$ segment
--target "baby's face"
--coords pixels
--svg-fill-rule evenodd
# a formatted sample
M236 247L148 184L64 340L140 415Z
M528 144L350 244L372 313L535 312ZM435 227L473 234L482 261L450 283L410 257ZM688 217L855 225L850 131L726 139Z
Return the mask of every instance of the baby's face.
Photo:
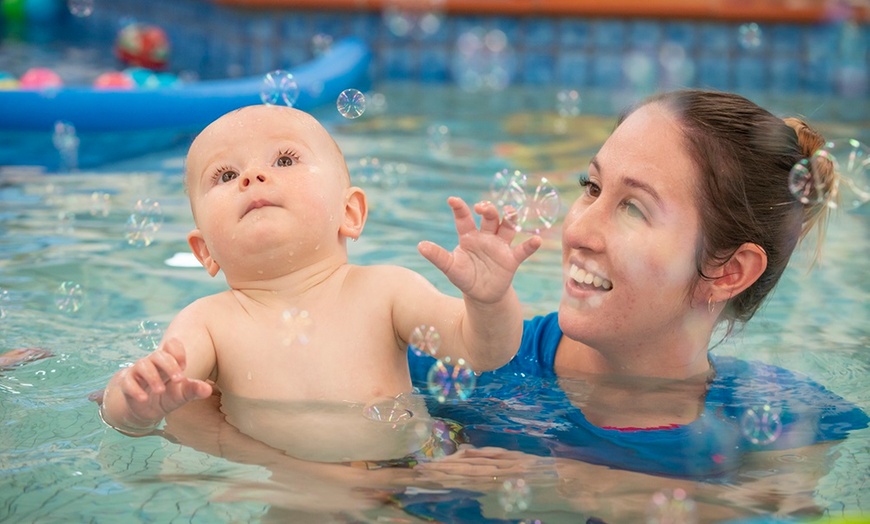
M341 223L349 180L345 162L337 146L323 127L309 114L284 106L257 105L246 107L223 116L211 124L194 140L187 157L186 177L194 220L213 257L226 270L234 261L244 264L246 259L238 253L251 255L270 249L290 253L335 240Z

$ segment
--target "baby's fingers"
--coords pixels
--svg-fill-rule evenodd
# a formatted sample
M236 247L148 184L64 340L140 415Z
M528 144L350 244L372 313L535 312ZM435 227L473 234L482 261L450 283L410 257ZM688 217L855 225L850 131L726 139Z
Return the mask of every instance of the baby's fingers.
M481 215L480 232L494 234L499 231L499 214L497 208L493 203L486 201L482 202L478 202L474 207L475 212Z
M542 244L542 240L541 237L536 235L526 240L512 250L515 260L520 264L526 260L540 248Z
M453 261L453 254L440 246L430 241L423 241L418 244L418 249L419 253L441 271L446 273L452 265Z
M460 237L471 232L476 231L477 228L470 209L466 203L460 197L449 197L447 201L453 212L457 232Z

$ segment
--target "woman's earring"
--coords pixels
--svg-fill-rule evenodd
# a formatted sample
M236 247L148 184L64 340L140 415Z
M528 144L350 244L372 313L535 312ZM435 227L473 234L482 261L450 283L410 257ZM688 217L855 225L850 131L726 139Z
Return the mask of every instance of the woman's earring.
M711 294L708 299L708 309L709 313L713 313L715 308L715 304L713 300L713 295Z

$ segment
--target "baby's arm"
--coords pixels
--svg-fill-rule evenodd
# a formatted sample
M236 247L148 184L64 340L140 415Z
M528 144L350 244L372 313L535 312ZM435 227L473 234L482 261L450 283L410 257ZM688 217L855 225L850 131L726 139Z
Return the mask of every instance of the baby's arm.
M478 202L473 208L481 217L480 229L476 225L471 211L463 200L453 196L447 201L453 210L458 235L459 245L451 252L431 242L421 242L418 248L422 255L445 274L450 281L462 292L464 308L460 308L454 333L440 333L448 351L455 357L463 357L472 369L480 371L497 368L509 361L517 351L522 337L523 310L512 285L512 280L520 264L537 250L542 242L540 237L534 236L514 247L510 246L518 231L508 217L500 220L498 208L491 202ZM435 307L432 316L442 316L445 312ZM450 306L443 304L449 310Z
M214 366L214 349L206 330L199 322L188 322L193 316L192 311L184 310L171 324L159 348L147 356L140 359L131 366L120 370L113 375L105 390L100 412L104 422L123 433L135 436L149 434L168 413L190 401L205 398L211 395L213 387L202 379L208 378Z

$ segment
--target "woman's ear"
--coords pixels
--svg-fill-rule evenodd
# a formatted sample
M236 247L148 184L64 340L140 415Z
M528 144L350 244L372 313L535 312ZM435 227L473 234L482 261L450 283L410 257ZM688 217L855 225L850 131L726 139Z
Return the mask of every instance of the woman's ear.
M339 230L339 236L347 238L358 239L361 234L367 218L367 207L366 196L363 190L358 187L349 187L346 193L344 218Z
M210 276L214 277L220 269L219 264L211 257L210 252L202 235L199 229L194 229L187 236L188 243L193 253L202 266L206 269Z
M709 284L712 302L724 301L739 294L757 281L766 269L767 265L767 255L762 247L754 243L744 243L736 250L725 264L719 267L710 275L712 278Z

